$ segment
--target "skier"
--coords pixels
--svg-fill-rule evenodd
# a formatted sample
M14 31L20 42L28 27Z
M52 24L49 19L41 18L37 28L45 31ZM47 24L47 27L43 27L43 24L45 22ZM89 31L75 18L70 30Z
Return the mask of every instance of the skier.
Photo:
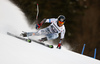
M44 19L43 18L43 22L42 20L39 24L36 24L36 29L38 29L45 23L51 23L49 26L43 29L38 30L40 31L34 32L25 32L21 34L23 37L27 37L37 35L45 35L46 37L40 39L39 41L43 42L46 41L58 38L59 36L59 32L61 35L60 36L60 40L57 46L57 48L61 49L62 40L64 39L65 31L65 25L64 27L65 20L65 16L63 15L59 15L58 18Z

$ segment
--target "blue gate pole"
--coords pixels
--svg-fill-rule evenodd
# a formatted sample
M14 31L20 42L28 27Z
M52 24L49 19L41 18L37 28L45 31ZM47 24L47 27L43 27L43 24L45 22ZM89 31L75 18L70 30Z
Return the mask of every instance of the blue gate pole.
M94 56L94 60L96 57L96 49L95 47Z
M86 44L84 44L82 51L81 55L82 54L83 54L85 47Z

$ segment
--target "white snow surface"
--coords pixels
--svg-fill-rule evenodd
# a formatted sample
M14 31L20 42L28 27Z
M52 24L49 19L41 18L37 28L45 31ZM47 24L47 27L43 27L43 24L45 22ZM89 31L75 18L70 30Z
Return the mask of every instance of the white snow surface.
M7 31L11 32L15 34L19 34L22 31L33 31L33 29L30 29L30 28L27 23L27 19L26 21L23 11L22 13L21 10L16 6L9 1L7 0L0 0L0 37L1 35L0 40L0 64L100 64L100 60L94 59L90 57L76 53L69 50L63 49L65 48L59 49L57 49L56 46L52 49L46 47L41 45L34 42L30 43L28 43L24 41L13 37L6 34ZM35 28L34 31L36 31Z

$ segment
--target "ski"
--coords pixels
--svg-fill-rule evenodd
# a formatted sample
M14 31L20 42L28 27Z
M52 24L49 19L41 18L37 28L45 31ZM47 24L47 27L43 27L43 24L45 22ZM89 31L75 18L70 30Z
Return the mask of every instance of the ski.
M9 35L15 37L24 41L31 43L31 41L35 42L44 46L51 48L53 48L53 45L49 45L42 42L41 42L31 39L24 38L13 34L9 32L6 33Z

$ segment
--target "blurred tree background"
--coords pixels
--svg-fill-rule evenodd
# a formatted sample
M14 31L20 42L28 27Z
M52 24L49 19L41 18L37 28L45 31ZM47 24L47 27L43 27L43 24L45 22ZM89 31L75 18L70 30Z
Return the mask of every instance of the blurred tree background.
M94 50L96 47L97 51L97 59L99 59L100 61L100 27L99 29L100 25L100 12L99 14L100 8L100 0L50 0L52 1L48 0L10 0L14 3L24 12L26 16L29 21L30 26L34 21L36 18L36 14L37 10L36 7L38 3L39 5L39 21L40 21L44 18L56 18L60 15L65 15L66 19L66 23L65 24L66 30L65 39L64 41L70 44L73 49L73 51L80 53L81 53L82 49L84 44L86 44L86 49L85 47L84 55L90 56L93 57L94 55ZM58 40L57 38L56 41L53 42L59 41Z

